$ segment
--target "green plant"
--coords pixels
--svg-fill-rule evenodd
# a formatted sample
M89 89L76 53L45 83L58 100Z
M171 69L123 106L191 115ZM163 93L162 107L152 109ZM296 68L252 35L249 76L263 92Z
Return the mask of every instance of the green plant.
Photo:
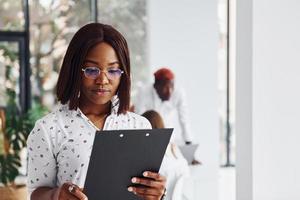
M45 114L47 111L43 106L36 102L33 102L32 108L23 114L17 102L17 95L15 91L16 87L18 83L18 77L15 76L13 72L15 70L14 67L19 66L15 63L18 62L18 52L14 50L13 46L5 45L0 45L2 60L5 60L5 80L7 84L4 85L6 100L6 105L4 109L0 109L1 113L0 118L1 121L0 132L2 140L2 151L0 151L0 183L5 185L9 185L14 184L14 180L19 174L18 169L21 165L20 151L26 146L26 142L28 135L32 129L36 120Z
M1 181L4 185L8 185L12 183L19 174L18 169L21 166L19 152L26 146L26 142L28 135L32 129L36 120L45 114L47 111L44 107L37 103L34 103L31 109L29 109L25 114L21 114L17 105L15 101L15 91L8 91L9 102L5 109L6 117L6 121L5 125L6 129L4 131L5 139L7 143L6 152L2 155L0 155L0 175Z
M19 175L18 169L21 165L19 153L26 145L26 141L28 136L30 132L34 126L36 120L47 113L47 109L38 103L35 102L31 108L26 113L22 114L15 100L16 98L16 93L12 90L7 89L7 93L8 97L8 101L7 105L5 109L5 122L4 139L6 143L5 152L3 155L0 155L0 180L4 185L8 185L14 183L15 178Z

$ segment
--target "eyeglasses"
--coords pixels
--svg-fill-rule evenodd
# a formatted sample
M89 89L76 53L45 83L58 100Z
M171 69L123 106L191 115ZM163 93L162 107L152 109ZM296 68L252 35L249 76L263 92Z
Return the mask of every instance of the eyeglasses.
M111 68L107 70L102 70L97 67L86 67L81 70L83 71L86 78L95 79L100 76L101 72L105 73L105 74L109 80L115 80L121 77L121 75L125 72L120 69L116 68Z

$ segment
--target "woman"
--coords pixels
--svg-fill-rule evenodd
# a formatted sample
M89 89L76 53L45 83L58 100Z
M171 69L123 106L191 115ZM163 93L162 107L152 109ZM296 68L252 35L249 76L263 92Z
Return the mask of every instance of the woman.
M190 176L190 173L187 161L186 161L177 145L171 142L168 146L161 166L160 173L166 176L168 180L166 182L166 186L168 193L165 199L168 200L179 200L183 199L184 194L183 193L183 188L184 180ZM165 128L163 120L160 114L153 110L149 110L141 115L148 119L154 129L161 128Z
M64 58L57 85L57 97L60 104L56 110L37 121L27 141L29 154L28 177L28 188L32 200L42 200L88 199L82 191L86 176L94 138L96 130L127 129L147 129L152 127L145 118L128 111L130 99L130 63L127 43L123 36L111 26L97 23L91 23L83 27L75 34L70 43ZM128 187L128 191L132 192L143 199L160 200L164 195L166 178L155 172L143 172L144 178L133 177L131 182L140 184L146 187Z

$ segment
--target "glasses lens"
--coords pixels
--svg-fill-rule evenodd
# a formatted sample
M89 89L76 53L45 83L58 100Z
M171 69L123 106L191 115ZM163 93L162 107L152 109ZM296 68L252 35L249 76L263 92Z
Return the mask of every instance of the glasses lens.
M123 71L119 69L110 69L107 71L107 75L109 79L116 79L120 77L122 75Z
M86 67L84 72L86 76L86 77L95 79L100 73L100 72L99 68L95 67Z

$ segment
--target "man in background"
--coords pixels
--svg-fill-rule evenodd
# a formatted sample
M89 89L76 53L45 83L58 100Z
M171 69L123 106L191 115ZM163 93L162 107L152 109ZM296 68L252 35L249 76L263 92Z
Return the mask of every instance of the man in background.
M154 73L155 80L153 85L142 87L138 93L134 106L136 113L141 114L149 110L155 110L162 116L165 123L166 128L173 127L175 128L172 136L171 141L179 145L186 144L191 144L193 139L188 120L187 104L183 90L177 87L174 87L174 81L175 77L173 72L167 68L161 68ZM177 130L181 128L181 131Z

